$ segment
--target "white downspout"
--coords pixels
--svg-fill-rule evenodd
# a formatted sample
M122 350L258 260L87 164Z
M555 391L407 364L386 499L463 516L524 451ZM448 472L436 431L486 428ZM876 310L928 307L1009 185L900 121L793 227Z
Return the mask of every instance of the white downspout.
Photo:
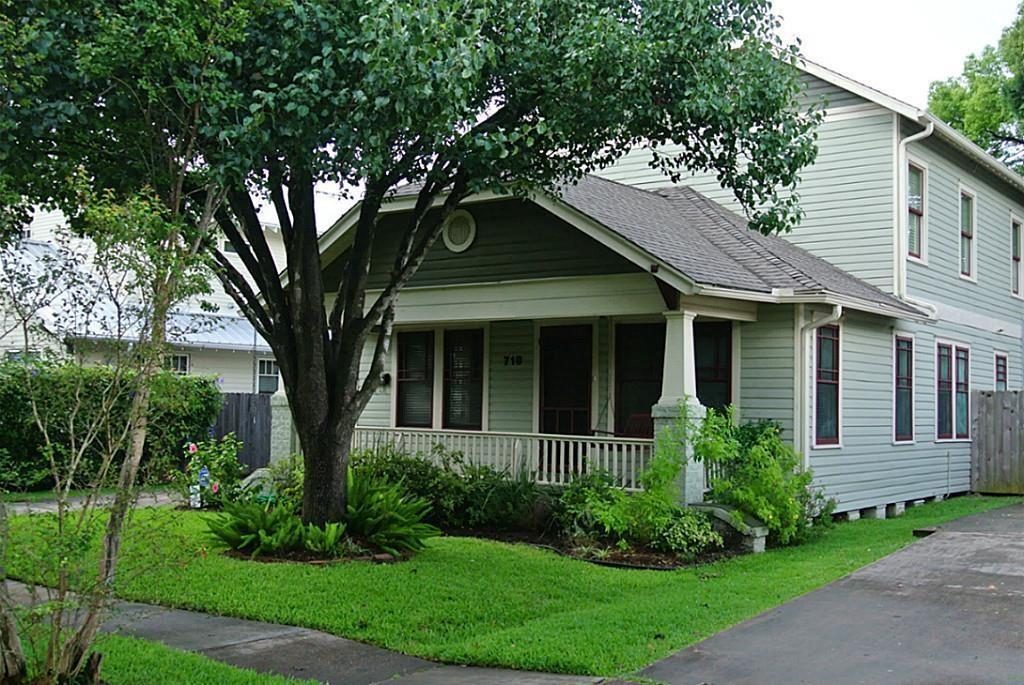
M897 234L896 238L898 255L896 262L897 266L897 272L894 276L896 285L896 295L901 299L930 311L933 316L937 313L935 306L930 303L920 301L910 297L907 292L907 224L908 220L906 208L903 204L906 196L907 181L907 147L909 143L915 142L931 136L935 128L934 122L928 121L924 130L899 140L897 147L897 175L896 179L897 195Z
M804 444L809 448L809 400L808 391L809 383L806 375L809 364L807 345L807 333L816 328L838 322L844 314L843 305L832 305L832 311L824 317L810 320L799 328L799 352L798 356L800 367L797 371L797 377L800 382L798 398L798 412L797 423L794 427L794 448L802 454L803 464L805 469L809 467L809 451Z

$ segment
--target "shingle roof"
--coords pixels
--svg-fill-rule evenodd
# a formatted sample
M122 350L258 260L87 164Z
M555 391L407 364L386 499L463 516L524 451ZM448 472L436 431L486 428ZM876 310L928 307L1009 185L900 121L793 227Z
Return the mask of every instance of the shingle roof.
M898 315L925 316L920 310L778 236L766 236L748 228L746 220L687 186L674 186L650 191L588 175L575 184L560 188L560 200L677 269L691 280L700 285L764 293L788 289L797 295L835 295L860 301Z

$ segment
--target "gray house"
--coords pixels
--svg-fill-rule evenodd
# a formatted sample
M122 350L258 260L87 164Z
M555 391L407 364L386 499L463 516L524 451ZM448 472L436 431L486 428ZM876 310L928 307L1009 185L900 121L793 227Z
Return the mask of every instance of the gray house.
M805 172L801 192L807 219L785 238L759 236L733 210L731 195L710 178L695 177L675 187L647 164L649 152L637 149L614 167L554 194L538 194L528 200L482 195L468 199L399 300L388 383L373 399L360 421L357 445L394 441L418 451L440 442L478 462L532 470L543 481L563 482L587 465L610 469L630 488L653 448L655 426L676 416L685 397L706 407L734 406L741 420L776 419L840 511L884 516L885 507L969 489L970 391L1022 386L1020 236L1024 207L1024 180L928 114L809 62L803 73L806 99L826 103L818 163ZM336 285L356 207L323 236L321 244L327 291ZM393 234L413 198L400 194L386 205L381 234ZM687 472L686 497L700 498L704 474L695 468ZM374 261L370 288L382 286L387 259Z

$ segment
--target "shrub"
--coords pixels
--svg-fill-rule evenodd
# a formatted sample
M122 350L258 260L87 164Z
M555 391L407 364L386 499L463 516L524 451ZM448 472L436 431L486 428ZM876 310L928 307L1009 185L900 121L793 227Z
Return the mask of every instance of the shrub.
M86 367L71 364L27 363L12 361L0 363L0 442L6 453L0 472L0 489L38 489L52 485L49 465L43 454L43 439L33 417L32 397L57 447L55 455L59 462L63 453L62 446L71 443L68 418L72 406L79 405L79 427L95 423L104 397L110 397L112 389L120 395L107 422L113 427L125 425L130 402L129 383L123 377L118 379L110 368L102 366ZM152 381L151 406L143 466L148 477L164 481L181 463L181 448L185 443L206 437L220 410L221 397L214 379L161 372ZM80 470L82 486L92 481L100 455L87 455L89 462ZM124 384L119 390L114 383Z
M210 506L235 499L241 491L241 484L245 468L239 461L237 456L243 444L232 434L227 434L219 440L212 438L195 443L189 443L184 450L187 461L186 468L175 476L175 483L186 497L190 496L194 487L198 488L201 506ZM201 475L205 469L205 478Z
M303 526L295 512L288 507L276 506L269 502L240 501L225 503L222 513L206 522L209 532L216 541L232 550L247 553L254 558L258 556L286 556L304 552L320 558L335 558L360 553L364 551L346 537L346 525L342 523L329 523L322 527L311 524Z
M265 494L281 505L290 507L297 512L301 509L303 494L304 464L302 455L292 454L286 458L278 460L271 463L268 469L268 481L270 492Z
M695 437L694 450L705 463L719 467L712 470L722 475L711 478L709 496L712 501L730 505L763 521L775 543L786 545L804 540L815 520L827 525L834 502L826 501L820 490L813 487L813 472L803 468L801 457L782 440L780 425L769 421L756 422L737 427L730 409L724 412L709 411Z
M350 469L348 479L347 523L349 534L384 551L397 556L405 552L415 552L424 548L426 539L439 535L440 531L434 526L423 522L430 510L430 503L424 499L409 495L402 485L379 480Z

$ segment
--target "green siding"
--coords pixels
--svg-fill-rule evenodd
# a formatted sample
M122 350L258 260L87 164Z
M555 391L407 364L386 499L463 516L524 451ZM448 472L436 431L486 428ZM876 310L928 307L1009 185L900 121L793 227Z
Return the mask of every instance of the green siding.
M630 273L638 270L635 265L534 204L515 199L470 205L468 209L475 219L477 228L475 240L466 251L459 253L450 252L439 238L408 286L433 286L553 277ZM383 288L394 261L405 215L382 218L371 264L369 288ZM325 287L329 292L337 289L344 259L339 258L325 266Z
M391 386L382 386L375 393L364 410L358 422L360 426L375 427L390 427L391 401ZM371 364L373 351L376 343L376 336L370 336L367 340L363 350L360 367L360 378L365 378ZM392 373L390 363L385 363L385 373Z
M531 432L533 428L534 382L534 322L530 320L492 322L490 327L489 412L489 430L503 432ZM505 357L521 355L523 363L519 365L505 364Z
M810 74L801 71L797 77L803 86L799 98L800 104L805 107L809 105L826 105L829 109L866 104L870 101L831 83Z
M754 322L740 323L740 388L739 409L741 420L745 422L765 419L778 421L782 424L786 438L791 440L793 431L794 365L794 340L793 307L789 305L773 305L761 304L758 308L758 320Z

